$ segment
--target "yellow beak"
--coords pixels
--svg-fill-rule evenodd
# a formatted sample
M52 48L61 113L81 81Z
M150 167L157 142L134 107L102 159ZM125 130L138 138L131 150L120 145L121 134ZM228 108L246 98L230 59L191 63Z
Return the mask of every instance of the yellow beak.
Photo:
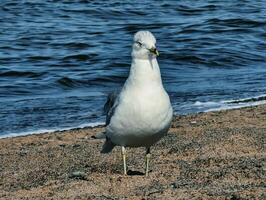
M153 48L149 49L150 52L157 56L159 56L159 53L157 49L156 48Z

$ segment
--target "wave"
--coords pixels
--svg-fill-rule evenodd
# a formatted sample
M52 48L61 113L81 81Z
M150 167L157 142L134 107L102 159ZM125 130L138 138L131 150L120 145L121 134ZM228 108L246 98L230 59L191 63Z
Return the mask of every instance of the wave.
M203 112L218 111L223 110L227 110L240 108L254 106L265 104L266 104L266 95L262 95L258 96L234 100L216 101L218 102L212 101L203 102L199 101L197 101L191 106L195 107Z
M214 5L210 5L212 4L208 5L207 5L199 7L194 7L183 5L179 5L175 10L181 14L182 15L191 15L202 14L203 12L210 11L214 11L218 9L218 6Z
M48 129L42 129L30 131L18 133L7 133L9 134L0 135L0 139L7 138L22 136L37 134L50 133L51 133L59 131L64 131L76 129L85 128L90 128L104 125L104 122L96 122L92 123L85 123L78 126L62 128Z
M98 54L92 53L94 54L90 53L92 54L85 54L69 55L64 57L63 60L69 60L84 61L89 60L96 57Z
M73 88L84 87L94 85L105 85L108 83L117 83L117 82L121 83L127 79L123 76L115 75L110 75L108 76L98 77L87 79L77 79L66 77L61 77L60 79L56 80L56 83L60 85L60 87L65 88Z
M38 77L43 75L44 73L31 72L27 71L6 71L8 72L4 72L0 73L0 77L26 77L33 78Z
M266 95L261 95L259 96L247 98L245 98L237 100L225 101L228 103L235 104L246 103L253 102L266 101Z
M58 83L64 87L70 88L75 87L80 85L81 84L77 81L73 79L67 77L64 77L60 78L58 81L57 79L57 83Z
M244 28L252 27L256 27L265 26L266 22L262 21L258 21L249 19L236 18L226 19L222 19L214 18L206 21L207 24L219 25L223 26L234 27L246 27Z
M43 61L52 60L53 58L49 56L43 56L37 55L39 56L31 56L27 57L29 60L34 61Z

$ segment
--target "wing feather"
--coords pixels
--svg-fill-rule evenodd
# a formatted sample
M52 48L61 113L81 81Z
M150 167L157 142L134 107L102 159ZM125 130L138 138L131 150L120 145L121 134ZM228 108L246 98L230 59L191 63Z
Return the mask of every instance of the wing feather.
M115 92L110 93L107 98L107 100L104 106L104 111L106 115L106 126L110 123L111 119L115 112L117 105L118 105L119 93L118 91L113 91Z

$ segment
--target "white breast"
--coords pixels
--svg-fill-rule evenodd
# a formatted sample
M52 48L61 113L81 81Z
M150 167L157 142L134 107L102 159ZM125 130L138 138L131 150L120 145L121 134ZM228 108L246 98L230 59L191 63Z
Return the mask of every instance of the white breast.
M158 88L143 87L142 89L131 89L130 92L124 91L123 97L116 110L107 129L107 133L111 140L116 144L124 146L142 146L151 145L159 140L168 130L172 117L173 113L169 98L167 94L162 87Z
M131 69L130 75L124 86L119 98L119 102L114 114L109 124L106 129L107 135L113 143L123 146L131 146L135 147L142 146L150 146L159 140L163 136L165 135L169 128L172 118L173 113L168 94L164 90L161 80L159 68L156 59L152 66L149 66L150 62L146 63L136 63L137 67L133 65L133 70Z

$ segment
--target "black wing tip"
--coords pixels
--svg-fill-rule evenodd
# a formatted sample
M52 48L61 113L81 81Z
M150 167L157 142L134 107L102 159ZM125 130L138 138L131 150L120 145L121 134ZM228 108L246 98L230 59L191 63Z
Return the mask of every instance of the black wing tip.
M110 153L112 150L116 145L113 143L112 142L110 139L106 138L106 140L104 144L100 153L105 154Z

